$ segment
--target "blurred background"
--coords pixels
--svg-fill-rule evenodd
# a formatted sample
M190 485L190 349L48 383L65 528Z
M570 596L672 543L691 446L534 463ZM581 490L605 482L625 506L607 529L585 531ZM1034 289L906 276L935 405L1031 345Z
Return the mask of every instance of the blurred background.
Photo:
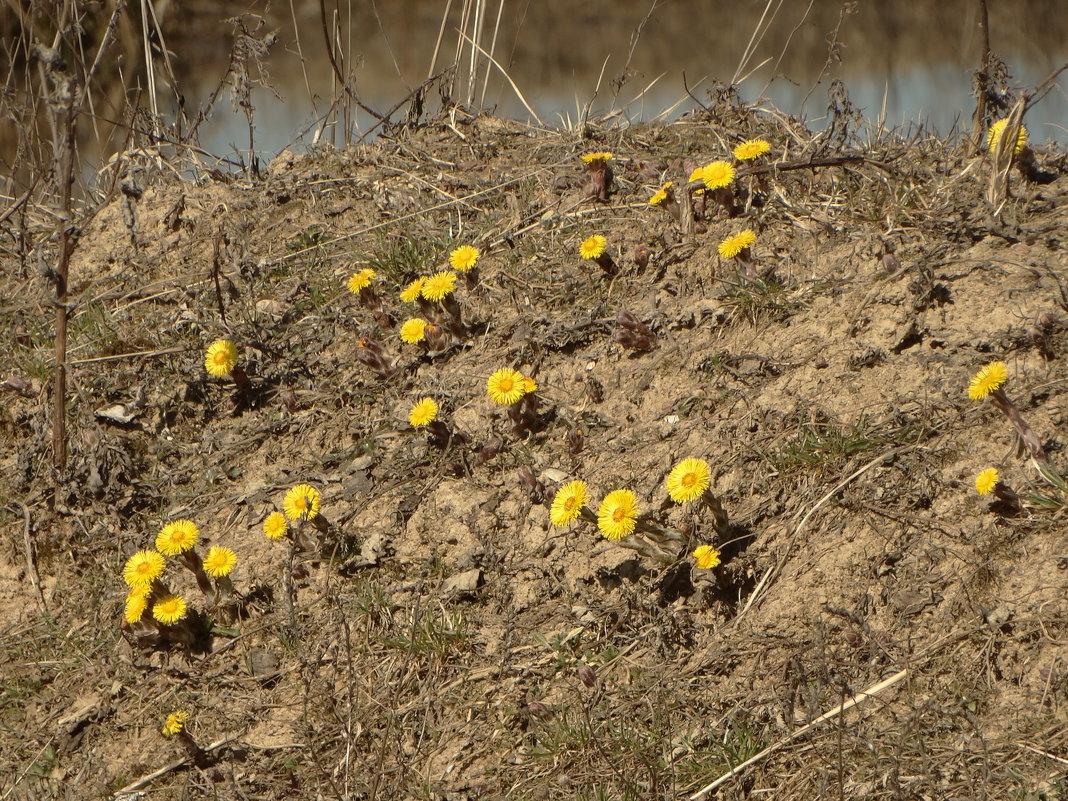
M209 153L248 164L251 150L261 162L283 149L325 141L340 145L377 133L376 118L407 98L431 75L445 73L425 91L424 112L434 113L443 95L470 107L551 126L574 125L585 115L614 114L629 121L676 117L704 102L714 82L735 83L744 101L766 101L820 129L831 80L843 80L853 104L890 127L919 123L942 135L971 127L972 82L983 48L977 0L944 0L934 3L739 0L733 3L660 0L292 0L274 3L224 0L131 0L119 16L115 42L94 78L92 124L80 126L81 157L97 164L130 140L130 126L175 139L192 136ZM1007 66L1009 87L1032 88L1068 58L1068 17L1063 0L988 0L990 48ZM44 93L26 55L31 27L42 40L54 34L57 23L44 4L10 2L0 12L8 70L6 103L16 95L22 70L31 92ZM1034 141L1068 141L1068 106L1063 79L1025 119ZM81 39L89 58L113 14L114 2L77 3L83 28ZM4 161L14 169L13 129L2 135ZM32 115L6 114L5 124L25 125ZM410 110L405 104L391 118L402 121Z

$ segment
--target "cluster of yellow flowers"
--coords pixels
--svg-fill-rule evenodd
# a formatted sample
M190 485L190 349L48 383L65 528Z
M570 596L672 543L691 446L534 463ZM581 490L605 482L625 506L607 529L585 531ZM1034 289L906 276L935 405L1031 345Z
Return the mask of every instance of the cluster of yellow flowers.
M555 527L564 527L581 517L591 522L595 520L599 531L606 540L620 541L640 529L649 534L656 535L664 533L661 528L653 526L642 518L637 497L630 489L614 489L604 497L595 513L588 507L589 489L586 481L574 480L560 486L551 502L549 511L550 521ZM665 479L665 487L671 500L680 504L696 501L709 490L711 475L710 466L704 459L686 458L674 466ZM701 545L694 551L693 556L698 567L707 569L718 564L718 553L712 545Z
M184 518L163 525L155 539L155 549L140 550L128 558L123 569L123 578L129 589L124 607L124 621L129 624L142 624L146 610L151 609L152 618L159 624L172 625L184 620L188 611L188 604L182 596L171 592L162 579L166 566L165 557L178 557L181 565L192 571L204 593L212 592L212 584L208 577L215 580L215 590L217 597L221 589L232 589L228 578L238 561L234 550L221 546L210 546L202 558L195 549L201 534L195 523Z
M263 529L265 537L270 540L281 540L289 533L289 522L300 523L314 519L319 513L321 506L321 496L318 490L307 484L298 484L286 492L282 504L283 512L275 511L268 514L263 522Z

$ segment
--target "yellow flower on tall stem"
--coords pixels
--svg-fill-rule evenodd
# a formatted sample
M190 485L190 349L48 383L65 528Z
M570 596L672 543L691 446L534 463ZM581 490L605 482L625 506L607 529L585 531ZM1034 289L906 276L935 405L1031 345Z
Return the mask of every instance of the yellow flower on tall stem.
M173 736L177 735L183 731L184 725L188 717L188 713L183 710L177 710L168 716L161 730L163 736Z
M400 293L400 299L404 302L415 302L421 295L422 289L427 277L420 277L409 283Z
M208 551L203 560L203 569L209 575L216 578L225 577L231 573L236 564L237 558L235 552L228 548L220 546L212 546Z
M581 243L579 250L579 254L583 260L595 260L601 257L605 252L607 243L606 238L602 235L597 234L589 237Z
M610 492L603 500L598 511L598 527L604 537L610 540L619 540L632 533L635 529L639 510L636 496L631 490L621 489Z
M173 556L183 553L194 547L199 539L199 530L195 523L186 519L182 519L166 524L158 533L155 541L156 549L164 555Z
M999 476L998 471L994 468L989 468L980 472L975 479L975 488L978 494L983 495L988 495L994 490L999 480Z
M575 480L562 485L555 494L550 510L550 521L554 526L563 527L578 518L587 502L587 494L588 488L586 482L579 480Z
M310 520L316 517L319 512L321 501L320 493L310 485L301 484L292 488L286 493L283 503L283 510L290 521L296 522L302 519Z
M159 622L168 625L176 623L185 618L187 614L187 603L180 595L167 595L154 604L152 610L153 617Z
M745 140L733 149L733 156L740 161L746 161L755 159L766 153L770 150L770 144L764 139Z
M263 526L264 533L267 539L272 540L277 540L282 539L286 535L288 528L287 521L285 515L278 511L274 511L267 516L264 521Z
M449 260L450 266L455 270L463 272L471 270L476 264L480 256L478 249L469 245L462 245L451 252Z
M141 550L132 555L127 561L124 567L123 574L125 582L132 588L148 587L152 582L163 574L165 567L165 560L159 552L152 550Z
M729 186L733 181L735 177L735 169L729 162L718 160L710 163L701 169L701 173L700 177L703 181L707 189L716 189Z
M988 131L987 142L988 149L992 152L996 149L998 143L1003 136L1009 119L1005 118L993 123ZM1028 134L1026 127L1021 124L1015 145L1013 149L1014 155L1019 155L1027 144Z
M126 622L131 624L139 622L142 618L147 608L148 599L150 591L148 586L131 589L127 595L124 607L124 618Z
M456 273L451 271L441 271L427 278L424 282L421 288L421 293L424 298L431 301L440 301L453 291L455 287L457 279Z
M711 545L700 545L692 553L697 568L702 569L712 569L720 564L719 552Z
M400 336L403 342L410 344L416 344L420 342L425 338L426 328L426 322L420 318L412 318L404 322L400 329Z
M516 370L509 368L502 368L491 375L487 381L487 393L492 400L499 405L511 405L519 401L527 391L526 378Z
M207 348L205 359L205 370L214 377L224 377L230 375L236 365L238 354L236 345L231 340L218 340Z
M1007 369L1005 363L1001 361L996 361L982 367L971 380L968 391L969 397L974 400L981 400L1000 388L1007 378Z
M376 274L372 268L367 268L356 272L348 279L348 290L353 294L358 294L363 290L370 286Z
M756 234L750 229L745 229L738 234L728 237L721 242L718 247L719 255L723 258L730 258L748 255L749 250L756 240Z
M696 500L701 497L710 485L710 467L706 461L694 458L686 458L672 469L666 478L666 488L671 499L677 503L686 503Z
M439 409L438 405L431 397L424 397L414 405L409 414L409 422L412 427L417 428L424 427L428 425L436 419Z

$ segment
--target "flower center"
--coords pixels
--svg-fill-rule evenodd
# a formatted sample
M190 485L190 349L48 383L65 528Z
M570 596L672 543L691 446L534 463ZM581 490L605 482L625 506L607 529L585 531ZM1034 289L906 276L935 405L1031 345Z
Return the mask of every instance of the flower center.
M696 475L692 473L686 473L682 478L680 483L684 487L688 488L693 486L696 482Z
M508 393L512 391L514 387L514 383L512 379L508 378L503 378L500 383L500 390L505 393Z
M564 506L565 510L569 512L573 511L577 503L577 498L572 497L565 499Z
M624 508L619 507L613 511L612 518L614 522L619 523L623 521L626 515Z

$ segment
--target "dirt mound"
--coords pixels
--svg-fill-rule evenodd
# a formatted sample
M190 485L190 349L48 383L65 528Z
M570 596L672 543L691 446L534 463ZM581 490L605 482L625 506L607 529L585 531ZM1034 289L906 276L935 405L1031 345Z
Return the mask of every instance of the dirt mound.
M281 155L259 176L189 181L158 173L139 200L117 199L99 209L81 233L72 269L71 469L56 510L50 507L48 399L51 341L48 292L29 261L3 255L9 385L0 414L4 560L0 564L0 619L3 629L2 786L17 797L106 797L184 756L181 741L158 733L170 711L187 710L186 730L205 753L145 783L156 797L683 798L770 746L780 746L720 788L722 798L772 791L775 797L1060 797L1068 702L1062 458L1068 327L1064 153L1038 152L1047 183L1010 182L1011 196L995 216L987 208L988 164L941 140L813 134L796 121L735 106L668 125L589 129L586 137L463 114L348 150ZM233 548L240 602L213 607L187 571L168 574L198 611L195 647L142 647L123 626L123 562L174 518L194 519L206 544ZM554 528L546 505L560 481L588 481L593 510L609 490L632 489L642 510L680 536L662 559L604 538L590 522ZM399 326L421 309L397 297L410 281L446 268L451 249L466 243L481 249L476 271L457 280L459 322L436 349L401 342ZM647 201L666 179L680 191L691 171L756 135L772 143L765 160L739 166L730 198L709 189L696 222ZM1009 368L1004 390L1042 441L1046 478L1019 454L1014 427L991 403L967 397L972 374L994 360ZM321 492L323 525L297 551L263 536L262 522L300 482ZM729 524L716 524L707 507L671 503L663 479L686 457L704 458ZM534 378L541 405L521 426L486 395L487 376L504 367ZM219 337L237 342L250 393L204 373L204 349ZM612 151L608 202L589 198L583 153ZM408 410L425 395L438 402L441 429L413 429ZM720 257L719 242L749 227L757 234L748 259ZM976 473L997 467L1003 487L994 503L974 491ZM579 258L580 243L603 234L611 266ZM346 290L350 274L374 268L373 297ZM689 553L705 542L719 549L719 566L700 570ZM844 714L813 722L873 686Z

